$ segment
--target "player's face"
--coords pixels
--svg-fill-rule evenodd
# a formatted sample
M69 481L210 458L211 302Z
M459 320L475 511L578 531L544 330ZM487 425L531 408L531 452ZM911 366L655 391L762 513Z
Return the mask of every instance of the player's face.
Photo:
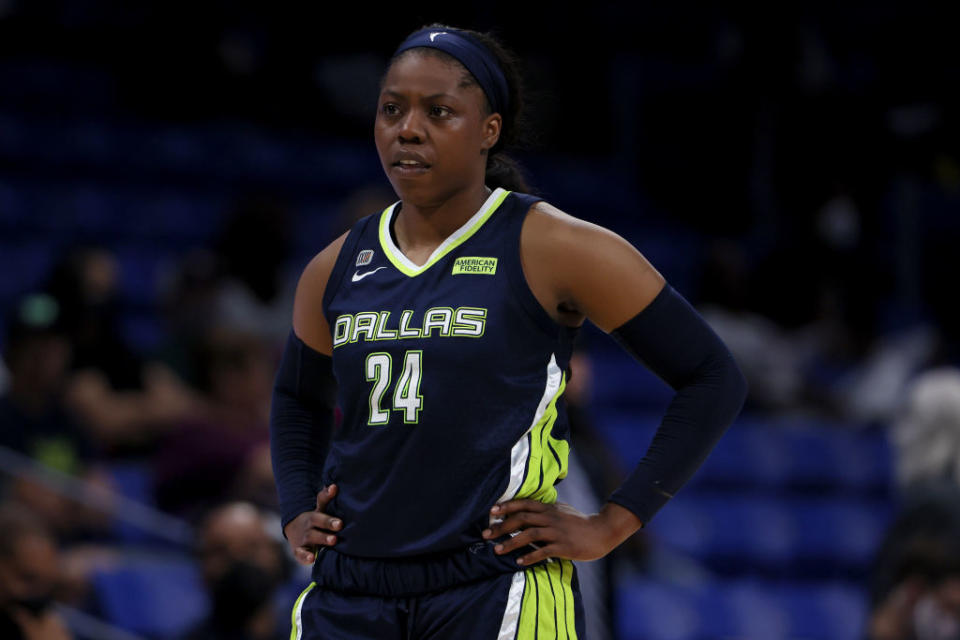
M485 150L493 146L499 134L500 115L484 116L484 94L478 86L460 87L465 71L457 63L414 52L401 57L387 72L379 98L375 127L375 140L380 160L388 178L402 200L429 203L445 200L452 193L484 181L486 160Z

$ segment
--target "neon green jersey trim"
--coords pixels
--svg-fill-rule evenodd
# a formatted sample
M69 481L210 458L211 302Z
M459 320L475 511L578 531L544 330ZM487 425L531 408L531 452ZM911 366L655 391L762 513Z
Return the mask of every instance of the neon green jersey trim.
M302 606L303 601L309 592L316 586L316 582L311 582L301 593L296 600L291 613L291 627L290 640L299 640L301 633L298 622L298 615Z
M557 494L554 484L559 480L565 478L567 473L569 450L568 441L552 437L552 430L558 416L557 402L565 390L566 376L563 372L559 387L551 398L543 415L531 430L529 461L527 467L527 474L513 499L525 498L551 504L556 502ZM553 452L560 458L559 463L554 457Z
M419 266L414 265L404 256L394 247L389 231L390 220L397 203L386 208L381 215L379 225L379 236L381 247L388 258L397 269L409 277L414 277L419 275L475 234L499 207L511 191L499 189L500 193L495 192L491 194L492 201L488 200L484 207L475 216L443 242L424 264Z
M566 624L569 640L577 640L574 607L575 609L574 597L572 587L572 579L574 571L574 566L572 562L568 560L560 560L560 573L562 586L565 602Z
M572 586L573 565L570 560L555 558L550 562L525 570L525 586L517 629L516 640L534 640L538 638L547 638L559 640L577 640L574 607L574 597Z

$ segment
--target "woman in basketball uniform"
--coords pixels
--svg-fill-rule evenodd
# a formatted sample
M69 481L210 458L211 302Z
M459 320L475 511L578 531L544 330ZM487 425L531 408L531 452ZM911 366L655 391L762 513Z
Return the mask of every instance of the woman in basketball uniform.
M523 101L516 60L490 35L435 24L411 34L397 49L382 80L375 124L375 142L384 171L400 200L360 221L310 261L298 285L290 338L277 378L271 423L272 450L285 534L299 562L313 565L311 584L294 604L292 638L538 639L583 637L583 614L573 560L600 559L646 523L691 476L740 409L746 393L742 375L721 341L639 252L617 234L569 215L532 194L503 150L516 135ZM554 485L566 475L569 446L563 392L574 334L587 317L677 391L646 456L598 513L584 514L557 502ZM342 424L333 428L334 406L342 410Z

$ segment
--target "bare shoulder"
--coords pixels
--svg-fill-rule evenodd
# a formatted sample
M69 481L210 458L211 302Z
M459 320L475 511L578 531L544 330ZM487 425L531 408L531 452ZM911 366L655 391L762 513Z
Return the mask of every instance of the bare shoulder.
M603 330L610 331L637 313L651 301L663 286L664 278L631 243L613 231L569 214L543 200L531 207L524 222L521 237L521 256L525 272L532 289L541 291L537 297L551 301L556 299L560 305L588 317Z
M602 228L565 212L546 201L541 200L531 206L524 224L524 231L529 226L538 236L547 235L563 237L581 230L598 229Z
M329 355L332 350L330 330L325 318L322 304L327 284L341 249L350 231L340 236L321 251L306 265L300 277L296 291L293 314L293 328L298 337L311 348Z
M595 242L602 243L603 249L618 248L636 250L623 238L609 229L574 216L545 201L539 201L530 208L524 224L523 233L529 238L523 238L543 250L561 254L571 250L589 251Z
M302 272L298 286L298 293L301 288L307 288L312 289L319 286L321 290L321 297L341 249L350 231L344 233L333 241L311 259Z

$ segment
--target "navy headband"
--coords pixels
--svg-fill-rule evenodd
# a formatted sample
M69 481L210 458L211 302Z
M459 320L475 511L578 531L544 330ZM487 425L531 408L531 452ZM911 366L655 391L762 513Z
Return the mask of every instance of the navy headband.
M450 55L460 62L476 79L486 95L493 112L504 114L509 105L509 93L507 81L495 57L486 46L463 32L455 29L444 30L427 28L414 33L403 42L394 53L394 57L407 50L416 47L425 47L438 49Z

